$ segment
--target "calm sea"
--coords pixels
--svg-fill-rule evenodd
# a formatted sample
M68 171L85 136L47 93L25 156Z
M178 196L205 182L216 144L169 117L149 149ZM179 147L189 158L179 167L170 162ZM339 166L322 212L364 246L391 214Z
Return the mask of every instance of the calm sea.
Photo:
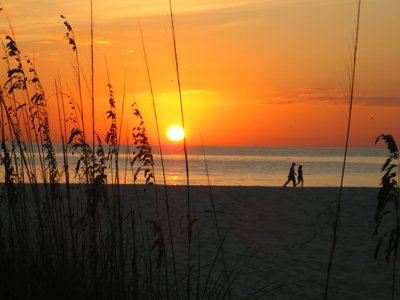
M208 185L208 177L211 185L266 186L282 186L287 179L288 172L292 162L303 166L304 185L313 187L322 186L334 187L340 184L344 153L344 149L338 148L304 148L284 147L280 148L272 147L204 147L188 147L190 185ZM380 170L388 154L387 149L377 148L351 148L348 152L344 181L344 186L373 187L379 187L381 175ZM184 156L181 148L176 148L163 153L167 184L174 185L186 185L186 173ZM130 157L121 153L119 162L121 182L132 183L132 170L128 162ZM160 156L156 150L154 154L156 179L158 184L162 184L163 180ZM76 164L78 155L69 155L69 165L73 168ZM61 152L56 151L60 167L62 162ZM1 177L0 182L4 181L4 171L1 167L0 172ZM143 178L139 177L139 183L144 183ZM135 171L137 166L133 166Z
M338 148L300 148L284 147L280 148L272 147L208 147L204 148L205 158L201 147L191 147L189 151L189 172L190 184L201 185L207 184L207 171L205 157L207 163L209 178L212 185L270 186L282 186L286 180L292 162L296 162L296 172L298 165L303 165L304 186L339 186L340 184L343 163L344 149ZM344 181L344 186L373 187L379 187L381 175L380 170L387 156L387 150L380 148L351 148L348 152ZM186 184L186 175L184 157L181 153L167 153L164 157L167 179L167 184ZM158 163L159 155L154 155ZM157 167L156 172L162 171Z

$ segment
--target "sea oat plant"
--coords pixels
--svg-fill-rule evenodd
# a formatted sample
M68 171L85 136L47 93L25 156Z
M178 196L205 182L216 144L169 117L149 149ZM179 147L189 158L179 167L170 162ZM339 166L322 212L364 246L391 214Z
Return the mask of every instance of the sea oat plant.
M153 264L152 255L153 251L156 251L156 266L157 270L156 285L157 294L160 294L160 281L161 267L164 260L166 286L168 290L168 279L165 256L165 250L164 237L160 221L160 214L157 195L157 187L155 186L154 161L151 147L148 138L146 129L144 125L144 121L137 104L135 100L132 105L132 114L139 122L138 126L133 127L132 132L133 141L136 148L132 155L132 159L130 163L133 170L133 178L135 185L135 192L137 196L136 184L139 175L143 175L146 185L154 186L155 196L156 218L155 220L146 220L146 224L150 226L153 238L152 246L146 238L143 229L143 221L139 198L136 196L137 200L139 219L143 246L147 245L147 251L144 247L144 252L150 252L146 262L144 263L148 266L149 276L149 283L147 282L147 288L152 287L154 278L152 268ZM138 166L135 171L134 166L138 164ZM169 297L169 292L167 292L167 297Z
M399 204L400 198L398 182L399 170L399 153L397 145L394 139L391 135L382 134L376 139L375 144L382 140L386 143L389 154L381 169L383 175L381 179L381 186L377 195L378 200L374 219L375 221L375 225L373 235L378 236L378 240L374 255L374 259L377 260L379 253L384 242L386 242L386 248L384 249L386 261L389 263L392 256L393 261L392 282L392 299L394 299L396 277L397 259L400 236L400 227ZM382 223L387 220L390 216L394 216L394 221L392 225L383 229L381 233L378 231L384 227Z
M164 166L163 170L169 237L164 236L154 166L154 159L143 118L136 102L132 105L134 120L139 125L132 127L132 136L136 151L126 153L131 156L132 179L136 197L121 196L119 179L121 127L124 121L117 118L117 103L109 77L107 85L109 109L106 113L106 120L109 125L104 142L96 132L94 117L93 13L91 19L91 51L92 87L87 96L82 93L81 82L81 70L76 37L69 22L62 16L67 30L66 37L75 57L72 67L77 90L76 99L63 91L60 77L55 83L55 95L47 98L35 67L34 60L24 57L18 48L13 33L2 40L6 74L0 88L0 159L3 177L0 194L0 299L182 299L211 297L225 299L231 297L231 285L237 274L224 263L224 272L212 283L211 276L215 264L208 270L203 290L200 290L202 271L200 231L197 227L198 265L192 265L192 230L199 225L191 215L189 192L189 175L186 142L184 146L187 177L187 228L188 260L175 258L174 242L179 232L173 232ZM59 135L61 139L61 159L57 159L50 133L50 125L48 106L52 100L57 101ZM155 208L156 213L144 216L140 207L143 202L137 190L143 180L147 191L154 191L155 203L144 203ZM83 104L90 99L92 104L91 116L84 113ZM221 233L215 261L223 252ZM92 141L86 124L92 117ZM176 49L174 44L177 74L179 82L179 72ZM179 267L186 266L187 272L178 273ZM152 88L148 63L146 58L149 83ZM157 120L154 96L152 91L154 114ZM159 146L162 153L159 131L157 123ZM180 103L182 107L181 88L179 83ZM175 29L172 23L172 31L175 41ZM185 287L188 292L181 294Z
M147 55L143 34L140 24L139 25L139 29L140 29L142 45L145 62L151 97L154 117L155 121L160 158L164 186L165 202L166 211L168 223L168 231L170 243L171 251L172 263L174 279L174 287L176 292L176 296L179 300L179 291L177 275L176 264L175 248L173 235L172 230L171 215L169 201L168 191L167 186L166 173L164 161L164 156L163 149L161 141L158 118L153 87Z
M51 280L65 278L59 270L65 270L67 262L65 219L63 215L64 205L59 183L61 178L61 174L57 164L55 152L50 135L50 127L47 106L47 99L32 60L22 55L12 34L5 37L6 43L2 42L4 51L4 59L7 71L7 76L2 88L1 106L2 158L5 169L5 183L8 193L7 198L12 199L12 205L8 205L10 235L17 234L18 242L5 243L5 248L13 249L15 266L22 263L23 267L19 268L13 268L14 280L13 284L19 286L21 295L28 293L32 290L38 291L42 290L42 285L32 286L33 282L26 281L36 276L35 280ZM40 277L35 275L36 268L44 270ZM36 216L36 221L32 223L32 216ZM40 259L32 259L39 254Z

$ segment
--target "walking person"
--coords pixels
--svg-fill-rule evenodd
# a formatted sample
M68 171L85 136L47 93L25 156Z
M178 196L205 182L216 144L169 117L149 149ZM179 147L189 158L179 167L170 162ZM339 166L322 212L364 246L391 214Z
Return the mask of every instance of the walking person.
M297 180L298 180L297 184L298 186L301 182L301 187L303 187L304 180L303 179L303 172L302 165L299 165L297 175Z
M295 175L296 177L295 166L296 164L293 162L291 167L290 168L288 176L288 180L287 181L283 186L283 187L287 187L286 186L290 181L292 181L293 185L293 187L296 187L296 179Z

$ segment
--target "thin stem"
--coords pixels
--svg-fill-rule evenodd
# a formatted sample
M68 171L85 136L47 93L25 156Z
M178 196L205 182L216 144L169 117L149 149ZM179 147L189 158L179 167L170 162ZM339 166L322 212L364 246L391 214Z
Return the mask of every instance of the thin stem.
M208 165L206 157L205 149L204 144L202 139L202 144L203 154L204 160L206 173L207 181L209 189L210 200L211 202L214 219L217 232L217 235L223 263L226 282L228 287L228 291L229 299L231 299L231 290L230 285L229 274L223 249L223 242L216 212L215 203L210 180Z
M397 261L397 257L399 242L399 228L400 224L399 211L399 198L397 198L395 203L396 211L396 236L395 240L394 257L393 263L392 278L392 300L396 299L395 298L395 287L396 277Z
M361 4L361 0L358 0L357 13L355 42L353 55L352 68L350 90L349 117L348 117L347 129L344 156L342 168L341 179L339 193L335 218L333 229L333 237L330 252L327 270L327 275L325 284L324 299L328 299L328 293L330 277L333 259L334 253L336 247L337 239L337 234L339 223L340 217L342 196L344 177L346 165L351 125L354 91L355 83L356 67L358 46L359 28L360 20Z
M155 103L155 99L154 95L152 82L150 72L144 40L142 30L139 23L140 34L141 32L142 45L145 61L148 78L154 114L159 148L163 178L164 186L164 191L166 199L166 205L168 224L168 228L170 240L172 256L173 271L174 275L175 287L177 295L177 299L179 299L179 293L177 275L174 244L172 230L169 202L167 186L165 166L164 164L163 151L162 147L159 127L157 111Z
M190 277L191 269L191 242L192 232L191 209L190 197L189 176L189 172L188 155L186 138L184 135L183 142L183 147L185 159L186 175L186 181L187 203L187 216L188 244L188 264L187 290L187 294L188 300L190 300L190 295L191 275ZM173 41L175 66L176 70L178 87L180 104L181 115L182 127L185 132L184 114L181 85L180 78L179 66L176 41L176 35L174 18L172 8L172 2L173 1L169 0L170 15L171 23L171 28Z
M91 110L92 118L92 168L93 168L91 176L92 176L92 189L90 197L91 205L92 230L91 235L91 256L92 272L94 288L94 292L97 293L98 288L97 285L97 249L96 218L96 196L95 189L96 191L95 180L95 173L94 171L96 162L95 151L95 99L94 92L95 94L94 73L94 31L93 8L93 0L90 0L90 25L91 43L90 47L91 59L91 96L92 112Z

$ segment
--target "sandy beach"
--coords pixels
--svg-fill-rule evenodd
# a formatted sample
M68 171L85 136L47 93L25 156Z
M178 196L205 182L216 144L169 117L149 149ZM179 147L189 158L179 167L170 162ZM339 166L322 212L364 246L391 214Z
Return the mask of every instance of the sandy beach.
M329 251L331 244L332 227L328 223L330 214L326 212L332 202L338 198L339 188L237 187L211 187L221 233L226 236L224 243L224 252L229 264L228 268L233 268L234 263L239 262L235 269L240 271L232 289L233 299L322 299L323 295ZM342 213L338 236L338 242L335 254L329 293L331 299L390 299L391 277L391 265L385 263L383 255L377 263L372 259L377 239L372 237L376 199L378 188L344 188L342 198ZM207 269L207 262L214 257L218 247L215 225L210 200L209 187L191 186L189 191L192 208L192 218L197 221L193 231L194 240L197 239L197 227L199 232L202 266ZM168 186L168 191L174 227L182 229L186 214L186 186ZM141 199L151 200L151 191L140 191ZM177 242L178 256L184 255L186 245L181 245ZM159 187L160 203L163 202L163 187ZM160 205L161 216L165 208ZM140 200L145 205L146 200ZM238 261L243 253L243 258Z
M224 282L223 261L221 255L216 256L219 245L215 219L210 199L214 199L216 216L223 240L223 251L230 278L234 278L231 290L232 299L323 299L327 266L332 237L332 226L334 202L338 198L339 188L317 188L218 186L211 187L212 198L209 186L189 186L189 193L193 226L191 254L193 296L195 294L196 278L200 278L200 288L207 291L204 299L222 299L217 286ZM378 262L372 259L378 238L372 236L377 193L379 188L344 188L342 196L342 212L338 235L338 241L333 263L329 293L329 299L390 299L391 285L392 265L385 262L383 248ZM185 290L187 275L188 240L187 235L187 186L167 186L173 236L180 289ZM148 235L151 240L151 228L146 221L156 219L156 206L154 186L137 185L137 194L133 185L120 186L121 195L125 195L124 210L129 217L129 211L134 210L138 241L140 242L139 207L144 228L148 228ZM171 260L171 251L166 213L165 186L157 186L159 214L166 247L167 259ZM72 199L76 199L85 195L80 185L72 188ZM98 221L106 225L106 219L100 213ZM211 269L212 273L209 283L205 283ZM131 237L132 233L129 227L126 236ZM103 206L99 202L99 213ZM170 273L172 264L168 264Z

